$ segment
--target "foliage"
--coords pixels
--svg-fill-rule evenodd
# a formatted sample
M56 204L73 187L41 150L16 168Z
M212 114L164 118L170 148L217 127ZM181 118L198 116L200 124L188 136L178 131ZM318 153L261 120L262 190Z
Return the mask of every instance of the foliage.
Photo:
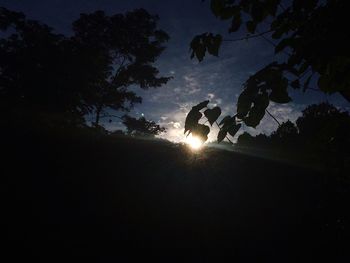
M153 121L149 121L147 120L143 117L138 118L138 119L131 117L127 115L124 115L122 119L123 119L123 124L126 126L128 135L137 136L149 136L153 137L162 133L166 131L165 127L161 127Z
M291 101L287 88L307 90L312 80L317 80L318 89L326 93L340 92L350 102L350 54L348 50L350 40L348 34L337 30L347 24L347 0L330 0L324 1L314 0L308 1L296 0L290 1L288 7L283 7L281 0L268 0L264 1L246 0L233 1L227 0L210 0L211 12L220 20L232 20L229 29L230 34L245 27L248 36L231 41L247 39L255 37L263 37L275 46L275 52L287 54L285 61L274 61L250 77L245 83L237 104L237 114L247 126L256 127L260 122L270 101L284 103ZM219 35L211 33L206 33L195 36L190 46L192 52L191 57L195 57L201 62L206 53L217 56L224 39Z
M272 133L271 138L286 139L290 139L298 135L298 129L294 123L289 120L280 125L275 132Z
M269 136L261 134L256 136L252 136L247 133L243 133L237 138L237 146L282 150L286 152L298 152L298 154L307 155L307 154L315 156L325 165L332 165L332 168L343 169L346 161L350 158L350 140L348 135L350 134L350 113L339 110L329 103L321 103L308 106L302 111L302 115L296 121L296 125L290 121L284 122Z
M169 38L165 32L157 28L158 17L151 15L143 9L139 9L123 14L107 15L101 11L97 11L91 14L81 14L79 19L73 23L73 36L66 36L56 33L48 26L37 21L27 19L24 14L11 11L5 8L0 8L0 28L2 32L0 42L0 101L3 108L12 110L30 112L33 116L45 112L48 116L55 115L62 116L63 120L77 119L81 123L85 114L96 113L95 125L98 126L101 115L105 108L128 110L136 103L141 103L141 99L132 91L128 90L128 86L135 85L145 89L152 87L159 87L166 83L171 78L158 76L158 69L152 66L164 49L163 45Z
M222 119L220 123L216 122L221 114L221 109L218 107L211 108L213 109L208 108L209 100L206 100L192 107L191 111L188 114L185 121L185 125L184 134L187 134L187 136L191 133L199 138L204 142L208 139L208 135L210 131L210 127L204 124L199 123L203 116L201 110L205 109L204 115L211 126L216 123L219 129L218 137L218 141L220 142L227 138L227 134L234 136L237 132L241 126L241 124L236 122L236 116L230 117L232 116L227 116Z

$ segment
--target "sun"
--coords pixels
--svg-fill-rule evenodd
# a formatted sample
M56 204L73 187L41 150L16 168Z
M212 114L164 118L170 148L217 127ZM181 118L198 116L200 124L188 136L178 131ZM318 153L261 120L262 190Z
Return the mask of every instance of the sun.
M201 141L198 137L190 135L186 139L186 145L187 143L189 147L194 150L198 150L202 148L203 144L202 139Z

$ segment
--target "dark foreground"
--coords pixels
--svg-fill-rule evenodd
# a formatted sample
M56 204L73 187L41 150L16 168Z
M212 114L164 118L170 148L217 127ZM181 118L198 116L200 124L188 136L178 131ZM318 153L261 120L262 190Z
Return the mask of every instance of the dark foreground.
M22 259L49 262L60 259L86 258L98 262L127 262L130 257L151 255L166 261L184 261L176 257L185 252L182 248L190 248L197 253L188 258L194 262L207 262L211 257L229 257L233 260L281 262L312 262L327 257L332 262L349 262L349 190L345 184L317 172L284 164L224 151L209 149L197 155L190 154L185 147L160 142L115 138L112 143L110 139L59 138L51 139L40 136L35 137L31 135L3 141L5 156L2 175L4 193L2 215L4 219L6 246L1 248L10 258L6 262Z

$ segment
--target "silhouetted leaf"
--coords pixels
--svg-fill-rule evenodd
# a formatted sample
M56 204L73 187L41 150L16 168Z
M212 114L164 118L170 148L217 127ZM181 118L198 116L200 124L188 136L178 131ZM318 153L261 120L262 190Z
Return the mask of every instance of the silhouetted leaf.
M198 35L194 37L190 44L190 50L192 50L191 57L192 58L196 57L199 61L202 61L204 57L207 50L209 54L216 56L218 56L219 49L221 45L222 40L222 36L218 34L214 36L212 33L203 33L205 34Z
M288 94L287 89L288 85L288 81L286 78L282 78L275 86L273 86L271 93L269 97L271 101L278 103L287 103L291 101L291 99Z
M333 89L332 91L331 79L329 75L323 74L325 75L320 76L318 80L318 85L320 89L321 90L327 93L335 92L334 91Z
M236 14L233 18L229 30L230 33L238 31L242 23L241 15L240 14Z
M293 87L295 89L300 89L300 84L299 79L295 79L295 80L291 82L291 87Z
M257 24L253 21L250 21L246 22L246 25L248 32L253 34L255 32Z
M292 39L290 38L284 38L286 39L282 39L276 46L275 49L275 53L278 53L284 49L292 43Z
M221 129L222 130L227 131L231 129L232 127L236 126L236 121L235 117L231 117L227 119L223 122L223 125Z
M193 107L191 108L194 110L200 111L201 110L206 107L207 107L207 106L209 102L209 100L205 100L207 101L204 101L200 103Z
M236 124L238 125L232 126L229 130L228 128L228 132L233 138L235 135L241 127L241 124Z
M241 119L243 119L248 113L251 108L251 107L253 100L252 92L247 89L245 89L240 95L238 99L237 106L237 117Z
M220 126L231 119L233 117L229 116L226 116L220 121L219 126Z
M303 91L304 92L308 89L312 76L311 74L307 79L304 84Z
M220 130L217 137L218 143L219 143L224 140L227 134L227 131L221 130Z
M191 57L192 58L196 57L199 61L202 61L205 55L206 49L202 41L202 35L198 35L194 37L190 44L190 49L192 50Z
M217 35L215 36L209 35L208 39L207 37L206 40L206 44L208 51L209 54L216 56L218 56L219 48L222 42L222 37L221 35Z
M217 17L219 17L221 13L221 11L223 7L224 1L222 0L211 0L211 4L210 5L212 13Z
M208 126L201 124L197 124L193 129L192 133L194 133L192 134L198 137L204 142L208 139L208 135L210 131L210 128Z
M254 128L258 125L265 114L265 111L269 104L269 98L267 93L265 92L266 93L258 94L254 99L254 104L252 108L250 110L248 116L244 118L244 122L247 126L254 127Z
M291 98L289 96L287 91L285 90L279 89L275 89L277 90L273 90L270 95L270 100L277 103L287 103L291 101Z
M216 120L217 120L221 113L221 109L219 107L215 107L212 109L207 109L205 112L204 110L204 114L207 118L211 126Z
M197 109L194 106L188 114L185 121L185 128L184 133L185 135L188 130L190 134L192 131L193 133L193 129L195 129L198 124L199 119L202 117L202 113Z
M305 72L309 66L309 63L306 62L302 64L299 69L299 74L301 74Z

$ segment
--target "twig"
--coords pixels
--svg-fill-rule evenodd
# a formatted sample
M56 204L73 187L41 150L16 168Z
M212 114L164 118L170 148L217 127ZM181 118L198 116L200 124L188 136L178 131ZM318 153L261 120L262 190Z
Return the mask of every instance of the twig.
M264 35L265 34L272 32L274 30L267 30L269 31L265 31L257 34L252 35L248 35L248 36L235 39L223 39L223 41L228 42L234 42L238 41L247 40L251 38L259 37Z
M121 120L124 120L122 117L114 115L109 114L107 115L102 116L99 118L113 117L117 118Z
M278 126L281 126L280 122L266 109L265 110L278 124Z

